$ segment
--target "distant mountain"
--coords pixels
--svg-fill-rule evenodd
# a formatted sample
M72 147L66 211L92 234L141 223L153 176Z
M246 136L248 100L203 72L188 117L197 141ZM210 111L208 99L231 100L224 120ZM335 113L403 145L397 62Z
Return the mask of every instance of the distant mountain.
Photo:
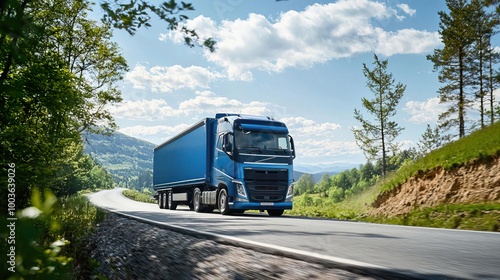
M332 163L330 164L295 164L294 166L294 170L305 173L311 174L322 173L337 174L343 171L354 168L357 168L361 165L358 163Z
M321 177L326 173L328 173L330 177L334 175L338 174L343 171L352 169L353 168L358 168L360 164L350 163L335 163L331 164L312 164L302 165L298 164L294 165L294 178L296 182L302 175L306 173L311 175L316 183L320 181ZM300 175L297 179L296 176L300 174Z
M111 173L116 184L120 186L136 183L135 181L143 174L152 172L153 166L153 151L156 146L155 144L129 136L119 132L114 132L113 136L106 136L95 134L90 134L86 135L87 140L85 143L85 153L89 154L95 159Z

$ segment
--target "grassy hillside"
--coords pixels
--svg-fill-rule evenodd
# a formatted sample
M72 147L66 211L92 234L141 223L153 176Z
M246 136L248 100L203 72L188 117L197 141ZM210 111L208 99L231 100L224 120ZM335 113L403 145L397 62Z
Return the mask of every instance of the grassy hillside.
M294 209L286 212L289 214L303 216L358 220L373 222L388 223L407 225L439 227L498 231L500 222L500 205L496 203L490 203L463 205L446 205L416 210L410 214L394 218L370 217L369 213L372 208L372 204L379 195L406 181L410 177L418 173L424 173L437 167L441 167L445 169L453 169L479 158L486 159L500 155L500 122L492 126L476 132L431 153L425 157L403 166L397 171L388 175L386 179L380 180L377 184L361 193L351 197L340 203L334 203L327 198L309 194L299 196L294 198Z
M382 191L389 190L402 183L418 172L425 172L440 166L445 169L457 168L475 159L490 157L494 155L500 154L500 123L497 123L492 126L487 127L459 140L449 144L442 148L434 151L425 157L419 159L411 164L404 166L397 172L389 177L383 184Z
M85 146L85 153L89 154L94 158L111 173L116 184L123 187L138 183L139 177L143 177L151 172L153 167L153 150L157 145L129 136L119 132L115 132L112 136L106 136L94 134L88 134Z

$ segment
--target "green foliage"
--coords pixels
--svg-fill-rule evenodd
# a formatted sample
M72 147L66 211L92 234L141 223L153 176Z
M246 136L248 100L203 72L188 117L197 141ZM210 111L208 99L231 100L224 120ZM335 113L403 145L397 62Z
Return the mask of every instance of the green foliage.
M105 132L116 127L110 113L105 109L107 105L121 101L120 93L116 84L122 77L127 68L126 62L120 54L117 45L111 41L110 27L85 18L92 4L88 1L57 0L53 1L24 1L6 0L0 11L0 140L2 147L0 154L0 182L5 182L8 164L14 163L16 167L16 177L20 179L15 185L18 192L16 199L19 207L28 206L31 192L34 187L51 189L58 196L71 194L83 187L100 183L96 178L106 178L105 173L97 167L92 172L90 182L85 177L88 169L96 166L81 153L82 147L81 131L85 130ZM4 196L5 189L1 189L0 195ZM102 129L95 126L101 125Z
M8 263L3 263L2 279L55 279L88 278L91 274L95 274L94 269L89 262L88 243L86 239L91 229L105 218L105 213L94 207L82 196L67 197L59 200L49 191L41 192L35 189L31 200L32 206L18 211L15 232L15 250L16 254L15 263L15 273L7 270ZM2 228L0 234L2 239L7 240L9 233L6 228ZM1 246L2 252L7 252L10 245L3 241Z
M490 39L496 31L495 30L499 23L498 14L485 12L485 1L446 0L449 13L443 11L439 12L440 20L440 28L439 33L444 44L443 49L435 49L433 55L428 55L427 59L434 63L434 70L439 72L439 82L445 84L438 90L440 102L449 105L448 110L439 116L440 128L447 129L458 129L458 136L462 139L466 134L468 120L466 114L472 107L474 101L479 98L480 104L481 127L485 127L484 117L485 111L484 104L486 92L490 91L490 108L493 108L494 98L493 91L497 86L498 73L494 68L494 64L499 62L499 56L495 52ZM493 115L491 115L491 124L493 124Z
M150 195L151 197L151 193L150 191L144 192L140 192L136 190L124 190L123 193L125 196L131 199L141 202L152 203L156 203L156 201L151 200Z
M309 174L305 174L301 176L297 182L294 187L294 195L300 195L307 192L312 192L314 188L315 183L313 177Z
M375 59L374 63L375 67L372 71L363 63L363 72L367 80L367 86L375 95L374 99L370 100L366 98L362 98L362 105L368 112L374 116L375 123L372 123L363 117L360 111L354 109L354 116L361 124L361 128L352 128L357 144L363 151L368 160L377 159L382 159L382 175L385 176L386 168L386 160L388 152L392 150L393 152L397 151L397 145L393 142L403 129L396 122L389 120L396 115L396 107L401 99L406 88L406 86L400 83L396 84L391 73L387 73L388 60L379 61L377 55L373 55Z
M435 207L431 207L423 209L417 209L410 213L400 217L390 218L383 218L369 217L364 220L371 222L386 223L404 225L444 228L489 231L500 231L500 204L490 204L459 205L444 205Z
M111 173L113 180L118 187L129 188L133 188L137 190L144 188L152 189L153 152L155 145L146 141L127 136L119 132L115 132L114 134L109 136L90 133L86 135L87 141L85 144L85 153L90 154L98 162Z
M195 10L192 4L183 2L179 2L172 0L156 5L144 0L125 2L118 0L112 1L103 1L100 7L104 10L103 21L111 24L116 28L122 29L126 30L129 34L134 35L137 29L145 26L146 28L151 27L151 14L155 14L160 19L167 24L167 30L177 30L183 34L185 43L190 47L194 47L196 43L208 48L212 53L215 49L215 42L212 38L206 39L201 43L199 43L199 37L195 30L189 29L183 24L188 18L183 12Z
M335 203L342 201L344 198L344 189L343 189L339 187L331 187L328 192L328 197Z
M419 149L419 153L422 157L426 155L432 151L441 147L447 143L451 141L449 136L441 136L438 126L433 129L431 127L428 123L427 126L426 130L417 144L417 145Z

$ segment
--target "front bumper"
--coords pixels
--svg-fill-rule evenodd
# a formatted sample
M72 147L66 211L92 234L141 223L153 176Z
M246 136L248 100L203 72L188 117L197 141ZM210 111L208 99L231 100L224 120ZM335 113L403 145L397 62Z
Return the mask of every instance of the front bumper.
M233 201L228 203L230 209L252 210L259 210L276 209L280 209L291 210L293 207L293 202L286 202L272 203L272 206L270 203L244 202L237 201Z

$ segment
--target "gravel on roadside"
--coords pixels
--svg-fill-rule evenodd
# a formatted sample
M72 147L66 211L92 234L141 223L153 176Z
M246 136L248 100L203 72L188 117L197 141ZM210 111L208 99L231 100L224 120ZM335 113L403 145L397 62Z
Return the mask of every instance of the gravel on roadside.
M257 252L251 250L228 245L220 244L214 241L199 238L172 231L110 213L105 221L98 226L94 241L91 257L97 260L100 264L98 272L109 279L364 279L382 279L378 277L364 276L340 269L326 267L321 265L283 257Z

